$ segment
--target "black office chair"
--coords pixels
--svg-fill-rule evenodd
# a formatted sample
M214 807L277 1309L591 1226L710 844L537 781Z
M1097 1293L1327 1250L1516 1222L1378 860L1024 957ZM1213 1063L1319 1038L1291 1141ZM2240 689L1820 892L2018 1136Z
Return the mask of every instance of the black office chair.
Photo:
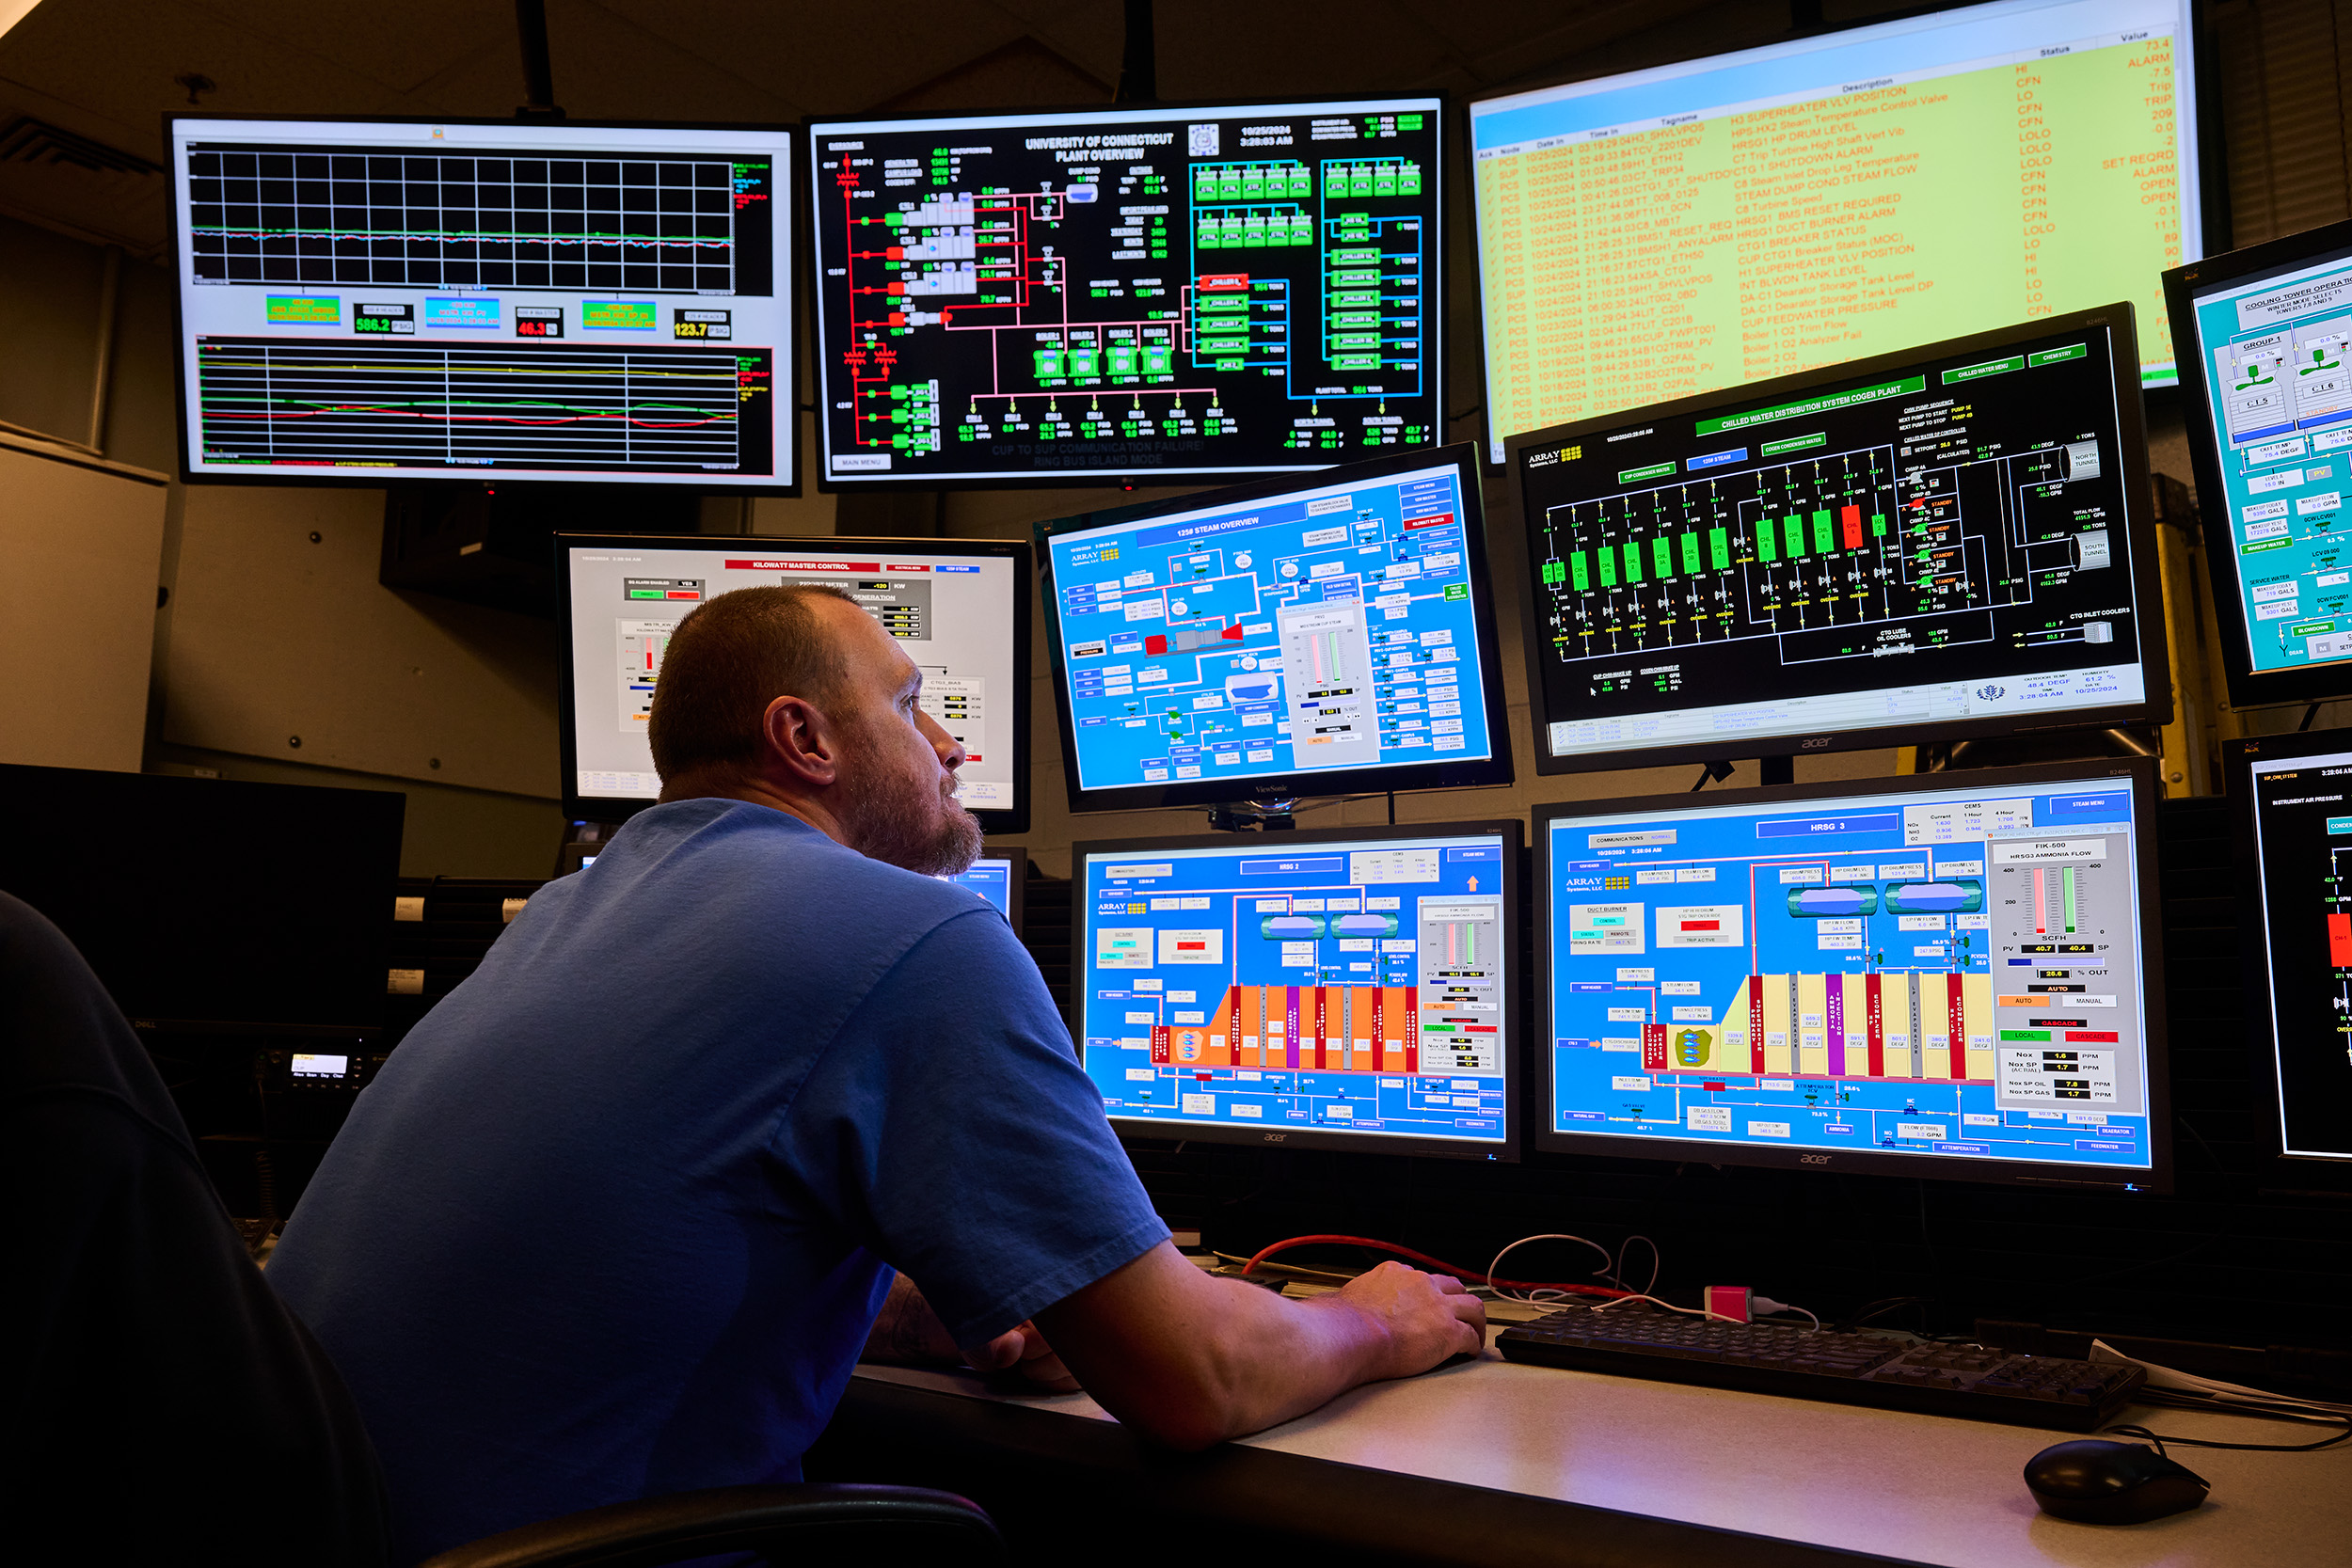
M136 1562L236 1561L246 1568L382 1568L387 1554L386 1505L375 1458L354 1404L325 1352L265 1282L207 1177L165 1083L97 976L57 927L23 901L0 892L0 1195L17 1263L0 1312L0 1512L15 1543L67 1560ZM435 1568L625 1568L750 1549L788 1560L928 1559L946 1562L1001 1562L1005 1548L987 1514L960 1497L913 1488L808 1484L723 1488L616 1504L512 1530L436 1557Z

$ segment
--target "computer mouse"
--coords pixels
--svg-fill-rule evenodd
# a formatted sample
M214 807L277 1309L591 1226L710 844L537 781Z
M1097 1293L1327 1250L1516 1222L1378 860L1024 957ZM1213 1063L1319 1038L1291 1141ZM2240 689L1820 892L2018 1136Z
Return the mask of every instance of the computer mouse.
M2041 1509L2053 1516L2077 1522L2106 1525L2137 1524L2193 1509L2202 1504L2211 1487L2204 1479L2145 1445L2087 1438L2060 1443L2039 1451L2025 1466L2023 1478Z

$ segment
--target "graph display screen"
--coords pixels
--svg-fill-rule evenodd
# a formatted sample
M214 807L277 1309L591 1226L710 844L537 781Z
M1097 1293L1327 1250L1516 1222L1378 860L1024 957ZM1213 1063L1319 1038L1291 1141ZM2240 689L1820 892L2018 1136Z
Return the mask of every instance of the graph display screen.
M823 483L829 485L1172 479L1311 468L1440 439L1442 99L1422 97L1195 108L816 121L809 135Z
M2173 353L2157 277L2202 251L2189 0L2003 0L1471 103L1470 114L1492 456L1517 433L1981 331L2008 322L2129 299L2145 317L2138 370L2151 386L2173 381Z
M1368 832L1182 838L1074 845L1073 895L1078 901L1071 1026L1113 1122L1145 1136L1343 1147L1506 1160L1517 1158L1518 822L1486 822Z
M2276 1100L2260 1113L2275 1126L2278 1151L2286 1157L2352 1163L2352 730L2234 741L2231 790L2254 885L2253 920L2242 923L2241 952L2246 956L2248 1013L2255 1024L2249 1050L2265 1062Z
M1661 811L1641 801L1539 807L1535 827L1544 889L1536 942L1545 967L1547 1137L1559 1147L1662 1158L1882 1169L1977 1179L2026 1166L2061 1167L2089 1180L2144 1185L2164 1164L2160 984L2153 915L2153 767L1987 770L1963 786L1754 790Z
M669 639L686 615L707 600L742 588L823 585L845 592L895 639L924 673L919 705L965 748L958 799L992 831L1009 834L1026 830L1030 556L1026 545L978 541L740 537L708 539L563 534L562 603L567 646L561 709L568 809L576 817L613 821L655 801L662 788L646 735Z
M1047 592L1071 798L1083 808L1507 782L1512 771L1472 451L1460 446L1348 467L1308 483L1281 482L1046 525Z
M2222 547L2214 547L2216 598L2233 701L2244 705L2352 692L2352 540L2347 540L2345 497L2352 487L2352 230L2342 223L2168 274L2168 285L2191 334L2184 378L2190 406L2186 420L2205 516L2221 520Z
M167 116L174 203L183 473L190 479L382 483L388 478L608 480L781 491L793 487L790 130L553 122L294 119Z
M1622 767L1628 752L1654 761L1738 757L1930 740L2169 708L2162 626L2146 509L2146 461L2128 306L1740 390L1513 439L1511 466L1522 487L1534 624L1528 641L1539 771Z

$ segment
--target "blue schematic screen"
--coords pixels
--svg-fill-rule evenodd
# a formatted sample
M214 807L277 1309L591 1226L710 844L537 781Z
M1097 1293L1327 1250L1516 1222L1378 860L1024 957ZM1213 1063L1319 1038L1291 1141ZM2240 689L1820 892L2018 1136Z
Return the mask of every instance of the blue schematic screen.
M2134 1169L2152 1167L2139 879L2129 782L2089 777L2077 782L1820 798L1816 800L1539 818L1549 916L1539 937L1549 969L1550 1132L1780 1148L1836 1149Z
M1082 924L1073 967L1084 1062L1114 1120L1167 1124L1172 1137L1199 1129L1303 1130L1504 1146L1509 1138L1510 1048L1504 1002L1518 978L1504 862L1517 847L1497 832L1343 842L1177 847L1150 843L1085 849L1075 868Z
M1007 918L1010 918L1010 883L1011 861L983 857L976 860L963 873L941 879L977 894Z
M1073 531L1047 542L1078 782L1083 790L1275 778L1296 773L1489 759L1505 739L1488 733L1478 626L1458 467L1449 463L1352 484L1328 483L1247 503Z

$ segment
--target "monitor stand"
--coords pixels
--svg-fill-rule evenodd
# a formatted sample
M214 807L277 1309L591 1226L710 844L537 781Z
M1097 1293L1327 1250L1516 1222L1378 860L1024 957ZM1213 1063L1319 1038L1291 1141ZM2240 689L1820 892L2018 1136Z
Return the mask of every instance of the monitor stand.
M1298 801L1295 800L1233 801L1208 807L1208 821L1212 831L1254 832L1295 831L1295 813Z
M1793 784L1793 756L1767 756L1758 760L1758 783L1765 786ZM1722 783L1731 778L1735 770L1735 764L1729 760L1713 760L1703 763L1703 772L1692 787L1693 793L1710 783Z

